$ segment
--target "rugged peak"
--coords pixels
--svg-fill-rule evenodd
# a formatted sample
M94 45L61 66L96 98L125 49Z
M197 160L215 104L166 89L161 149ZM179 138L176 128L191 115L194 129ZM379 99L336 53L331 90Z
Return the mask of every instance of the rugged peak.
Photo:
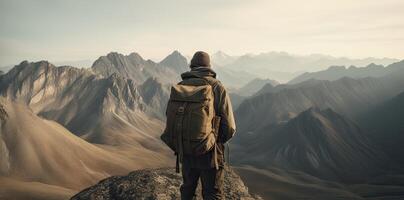
M144 59L140 56L141 55L135 52L132 52L132 53L128 55L128 57L140 62L140 61L144 61Z
M174 50L169 56L182 56L182 55L178 50Z
M92 71L104 77L108 77L114 73L116 73L125 78L131 79L137 83L141 83L151 76L158 76L162 78L166 82L171 82L177 78L174 71L164 67L162 67L158 64L150 60L145 60L137 53L132 53L126 56L116 52L111 52L106 56L102 56L96 60L92 66ZM176 63L174 60L172 63Z
M110 52L105 56L110 57L115 57L122 56L124 55L117 52Z
M175 173L174 169L164 168L166 169L148 169L135 171L126 176L115 176L102 180L97 184L82 191L71 198L71 200L92 199L102 199L106 200L119 199L123 200L140 199L154 199L158 200L175 199L180 199L179 188L182 182L180 174ZM225 199L244 200L248 200L263 199L257 196L250 195L247 188L237 174L232 170L226 167L225 176L225 183L224 187ZM198 195L196 199L198 200L202 199L200 195L201 191L198 187Z
M179 73L186 71L188 68L188 63L186 57L184 57L181 53L176 50L162 60L160 63L162 65L169 67Z

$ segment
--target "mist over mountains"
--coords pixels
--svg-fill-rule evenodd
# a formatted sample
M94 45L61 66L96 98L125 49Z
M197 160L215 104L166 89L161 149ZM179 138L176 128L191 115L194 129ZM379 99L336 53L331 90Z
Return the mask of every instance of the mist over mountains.
M348 69L344 66L332 66L325 70L317 72L309 73L305 73L289 81L289 84L294 84L302 82L310 79L327 80L336 80L345 77L357 78L374 77L381 77L394 72L401 69L402 63L398 62L392 64L385 67L382 65L377 65L373 63L370 64L365 67L360 67L350 66Z
M319 192L314 199L334 198L353 199L378 199L400 198L404 196L402 145L402 103L404 88L404 61L392 63L395 59L374 59L354 60L317 55L305 56L295 56L284 53L272 53L237 57L218 52L212 56L213 69L218 73L218 77L229 90L235 113L238 131L231 143L231 164L235 165L246 185L266 199L282 199L311 198L314 192ZM169 98L170 86L180 80L180 74L189 70L188 60L179 51L175 51L159 62L145 59L136 53L125 55L115 52L99 57L90 68L83 69L72 66L56 66L47 61L32 62L24 61L0 76L0 186L6 189L0 195L14 198L18 190L20 200L34 195L40 199L65 199L100 180L113 175L124 175L133 170L147 168L174 167L173 153L158 139L164 128L166 104ZM367 67L334 67L353 64ZM303 71L315 71L317 68L322 71L305 73L295 77ZM38 182L37 187L29 187L32 181ZM390 64L385 67L371 63ZM110 180L112 185L121 183Z
M375 63L381 65L387 65L398 61L397 59L383 58L379 59L375 58L352 59L341 57L335 57L319 54L315 54L304 56L293 55L285 52L272 52L257 54L248 54L240 56L230 56L220 51L219 51L212 55L212 60L218 67L217 71L225 74L224 83L236 84L233 79L237 77L233 77L223 72L228 71L238 72L236 73L232 73L233 76L239 75L239 80L240 82L238 86L243 85L252 80L245 77L245 73L257 78L268 79L273 79L283 83L287 82L292 79L301 74L301 73L322 70L330 66L336 65L340 66L341 65L351 66L351 65L363 67L371 63Z

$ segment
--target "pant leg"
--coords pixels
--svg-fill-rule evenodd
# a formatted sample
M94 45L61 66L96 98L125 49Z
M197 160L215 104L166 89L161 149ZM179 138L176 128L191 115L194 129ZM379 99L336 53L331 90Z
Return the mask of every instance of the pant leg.
M200 175L200 170L193 168L190 166L184 163L184 164L182 167L182 171L183 183L180 188L181 196L181 200L191 200L193 199L195 195L195 191L197 186Z
M206 200L223 200L224 198L223 188L224 182L224 171L223 167L221 167L217 170L214 168L203 170L201 170L201 174L202 190L203 199Z

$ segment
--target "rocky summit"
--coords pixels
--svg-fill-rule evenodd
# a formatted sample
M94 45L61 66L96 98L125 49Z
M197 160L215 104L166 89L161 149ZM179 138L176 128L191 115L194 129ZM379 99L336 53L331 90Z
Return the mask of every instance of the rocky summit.
M71 200L82 200L86 199L101 200L113 200L117 199L122 200L172 200L180 199L179 188L182 182L181 174L175 172L175 170L171 168L163 168L161 169L147 169L135 171L126 176L116 176L110 177L101 181L97 184L82 191L71 198ZM226 167L225 172L225 183L224 187L225 199L240 200L255 200L262 199L261 197L254 195L250 195L247 188L237 174L230 168ZM197 200L202 200L200 183L197 192Z

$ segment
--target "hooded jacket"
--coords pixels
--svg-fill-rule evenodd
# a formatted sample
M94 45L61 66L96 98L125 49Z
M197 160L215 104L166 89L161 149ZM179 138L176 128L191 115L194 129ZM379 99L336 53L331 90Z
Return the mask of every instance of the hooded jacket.
M206 80L213 86L214 98L214 104L216 115L221 118L220 123L218 134L217 149L217 159L219 166L224 166L224 144L235 135L236 127L232 107L230 99L228 94L226 90L219 80L216 79L216 74L211 68L203 67L192 67L191 71L181 74L182 81L178 84L185 83L193 79L202 77ZM215 167L215 163L213 153L213 151L201 156L184 156L183 163L186 162L193 168L210 168Z

